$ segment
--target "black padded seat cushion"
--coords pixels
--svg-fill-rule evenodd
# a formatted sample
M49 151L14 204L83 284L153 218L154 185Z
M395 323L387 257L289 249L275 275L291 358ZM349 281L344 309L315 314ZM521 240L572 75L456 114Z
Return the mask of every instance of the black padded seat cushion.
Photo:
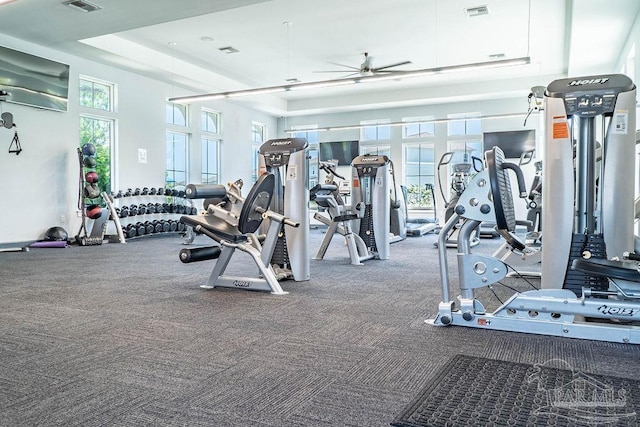
M221 239L236 243L245 241L247 240L247 236L241 233L236 227L232 226L225 221L212 215L198 215L194 216L183 216L180 218L180 222L193 227L200 226Z
M572 262L572 269L597 277L605 277L631 281L640 282L640 274L637 263L626 261L613 261L604 259L592 258L588 259L578 258Z

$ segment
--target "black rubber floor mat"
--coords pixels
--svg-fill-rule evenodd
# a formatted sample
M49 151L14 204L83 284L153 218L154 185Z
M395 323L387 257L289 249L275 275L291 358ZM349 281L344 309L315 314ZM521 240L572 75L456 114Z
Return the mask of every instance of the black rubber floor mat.
M436 426L577 426L637 426L640 420L640 381L636 380L578 372L559 358L540 364L533 365L460 355L456 355L430 381L430 382L390 425L399 427Z

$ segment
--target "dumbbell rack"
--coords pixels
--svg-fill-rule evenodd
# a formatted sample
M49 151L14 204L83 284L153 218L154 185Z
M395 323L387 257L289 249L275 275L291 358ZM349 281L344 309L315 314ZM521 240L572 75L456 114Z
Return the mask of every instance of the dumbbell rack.
M121 191L111 195L114 202L115 212L122 226L122 230L126 238L135 238L170 233L186 233L186 226L178 220L184 215L194 215L198 213L198 209L194 206L193 202L185 197L184 191L168 189L137 189L129 189L125 192Z

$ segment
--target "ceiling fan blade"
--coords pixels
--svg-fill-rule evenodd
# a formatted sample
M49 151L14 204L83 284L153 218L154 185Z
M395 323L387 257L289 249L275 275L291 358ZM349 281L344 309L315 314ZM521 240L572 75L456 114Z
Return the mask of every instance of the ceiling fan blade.
M372 71L377 72L377 71L381 71L386 69L403 65L409 64L412 62L410 61L403 61L397 63L386 65L385 66L372 68Z
M360 70L360 68L351 66L349 65L342 64L333 62L327 62L330 64L339 66L348 68L354 70Z

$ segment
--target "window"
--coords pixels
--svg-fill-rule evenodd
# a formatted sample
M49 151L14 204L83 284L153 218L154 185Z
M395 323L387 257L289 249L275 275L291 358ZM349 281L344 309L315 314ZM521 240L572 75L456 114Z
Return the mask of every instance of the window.
M360 154L363 155L369 154L378 155L385 155L390 158L391 147L388 145L360 145Z
M402 121L405 122L410 122L402 126L402 139L419 138L433 138L435 134L435 123L431 122L425 122L433 119L429 117L411 117L407 118L403 118Z
M258 178L259 170L259 150L261 145L265 142L266 134L266 126L256 122L252 122L252 149L253 153L252 168L252 182L256 182Z
M218 184L219 180L219 140L206 138L202 137L202 157L201 180L203 184Z
M205 132L214 134L218 134L222 133L220 124L221 120L221 115L220 113L205 109L203 109L201 115L201 130Z
M221 132L221 113L202 108L201 117L201 129L203 133L201 144L201 182L204 184L218 184L220 179L219 174L219 167L220 163L219 156L220 145L221 141L219 135Z
M300 132L296 132L291 135L295 138L303 138L307 140L309 144L310 145L317 144L318 142L318 132L316 131L298 131ZM311 126L302 126L305 128L309 128Z
M97 110L107 111L109 112L113 111L113 94L114 86L112 83L102 82L85 77L80 77L79 93L80 105L86 107Z
M434 143L417 143L415 144L403 144L404 152L404 182L407 189L407 204L409 209L435 209L432 189L435 182L435 156Z
M171 103L166 103L166 123L171 124L177 126L187 126L187 106L179 104Z
M472 117L478 115L478 113L467 113L463 114L456 114L448 115L448 119L460 119L458 120L453 120L448 122L448 136L474 135L481 135L482 131L481 123L481 119Z
M98 175L98 186L100 191L110 193L114 187L112 180L112 171L114 166L112 162L112 155L115 145L115 130L116 126L115 103L115 93L116 89L115 84L80 75L79 84L79 101L81 113L79 119L79 146L90 143L96 147L96 165L95 170ZM86 200L86 204L102 203L101 199Z
M361 134L360 141L367 141L390 140L391 136L391 127L387 124L391 121L387 120L362 121L360 125L365 125L361 130Z
M178 186L183 186L187 184L188 170L188 133L177 128L186 128L188 120L188 111L186 105L166 103L166 121L169 127L166 132L166 159L165 184L167 188L172 188Z
M165 184L167 188L172 188L178 186L183 186L187 184L187 135L188 134L170 131L166 131L166 165Z

